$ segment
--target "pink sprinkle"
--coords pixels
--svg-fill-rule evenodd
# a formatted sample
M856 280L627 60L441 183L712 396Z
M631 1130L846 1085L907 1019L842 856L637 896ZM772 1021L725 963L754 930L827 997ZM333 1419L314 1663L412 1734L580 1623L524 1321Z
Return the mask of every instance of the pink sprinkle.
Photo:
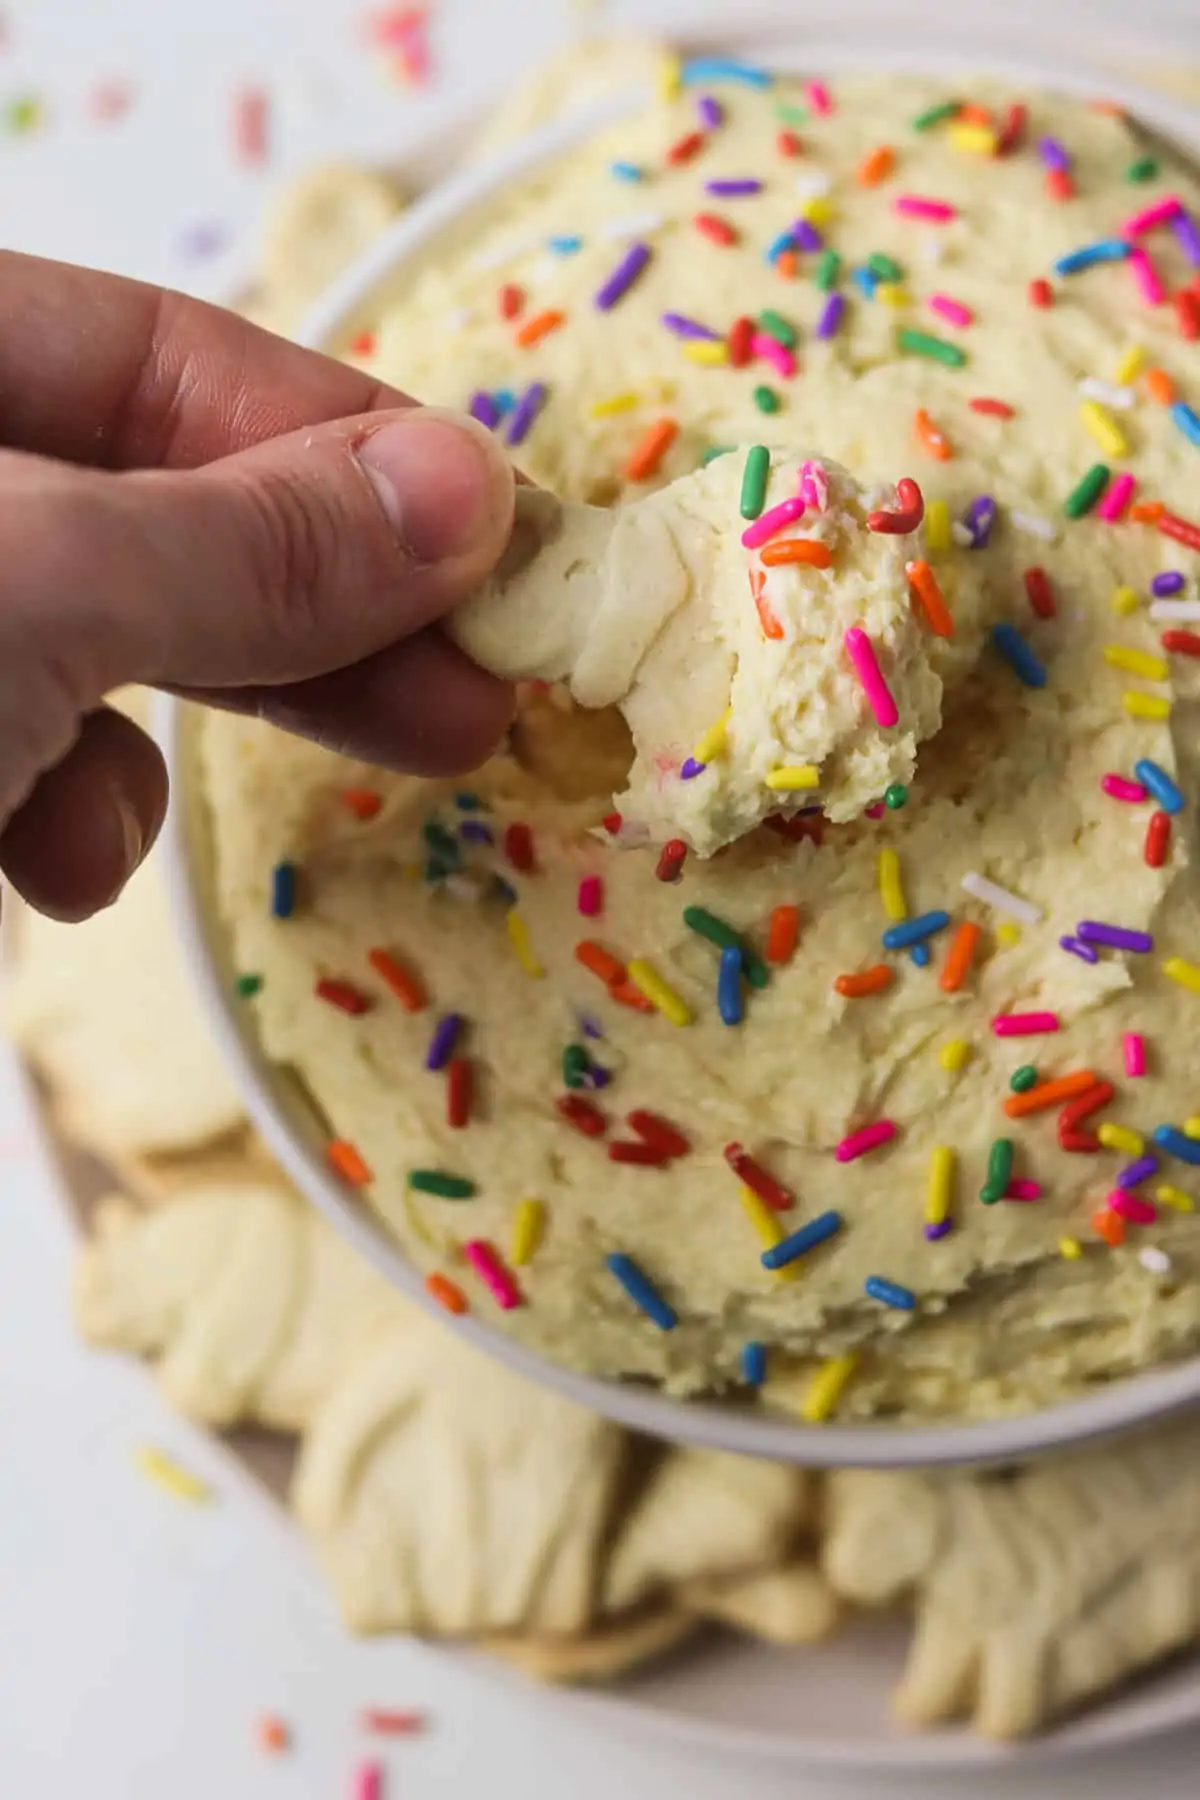
M493 1246L485 1240L469 1240L462 1246L464 1254L503 1310L511 1310L522 1305L523 1298L515 1279L505 1266Z
M1061 1028L1058 1016L1051 1012L1032 1012L1021 1014L995 1015L991 1022L993 1033L999 1037L1014 1037L1056 1032Z
M383 1767L378 1761L364 1761L356 1770L353 1787L353 1800L383 1800Z
M751 340L751 348L754 355L770 362L781 377L790 378L797 373L797 365L793 354L775 339L764 333L755 333Z
M810 460L806 460L801 467L799 479L799 494L806 504L820 512L825 512L828 504L828 475L822 463Z
M964 328L972 324L974 320L974 314L971 308L942 293L935 293L929 297L927 303L930 310L936 313L957 327Z
M950 203L912 194L903 194L896 197L893 201L894 210L905 216L921 219L929 222L946 223L958 217L957 209Z
M1114 773L1108 773L1102 777L1101 784L1102 790L1112 798L1131 804L1137 804L1147 800L1147 790L1139 783Z
M1005 1189L1004 1198L1011 1201L1026 1202L1036 1201L1042 1197L1043 1190L1040 1184L1035 1181L1024 1178L1013 1178Z
M886 807L884 802L881 801L870 804L866 809L866 816L874 821L880 819L885 815Z
M1125 1190L1115 1190L1108 1195L1106 1203L1109 1209L1133 1224L1147 1225L1155 1222L1158 1217L1156 1205Z
M1136 484L1134 477L1127 472L1122 472L1111 481L1096 509L1097 516L1109 523L1115 523L1120 520L1134 492Z
M788 525L802 517L806 509L806 500L798 495L780 502L747 526L742 535L741 542L747 549L756 549L783 530Z
M836 1159L842 1163L850 1162L894 1139L898 1130L894 1122L884 1119L864 1128L840 1141L835 1150Z
M1143 1036L1137 1033L1127 1033L1123 1035L1122 1043L1125 1072L1131 1078L1145 1077L1146 1072L1146 1048Z
M826 86L821 81L813 80L806 83L805 90L807 99L815 114L819 116L829 116L834 110L832 98Z
M242 166L260 166L266 161L268 150L268 96L262 88L246 88L235 94L233 128L235 157Z
M1161 224L1169 222L1183 210L1181 198L1173 195L1167 197L1128 219L1120 229L1122 236L1128 238L1140 236Z
M1131 252L1127 260L1135 282L1146 305L1157 306L1161 304L1165 298L1165 292L1155 266L1145 251L1138 249Z
M844 633L844 643L869 703L880 726L888 729L898 724L899 714L895 700L880 671L873 644L865 631L858 627L852 627Z
M596 875L588 875L581 880L578 892L578 910L582 915L590 917L598 915L602 911L603 897L603 885L602 878Z

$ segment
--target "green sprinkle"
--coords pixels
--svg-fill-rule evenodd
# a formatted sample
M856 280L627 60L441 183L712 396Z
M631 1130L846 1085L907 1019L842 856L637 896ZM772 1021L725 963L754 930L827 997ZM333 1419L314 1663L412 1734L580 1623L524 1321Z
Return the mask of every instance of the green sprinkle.
M766 309L759 316L759 324L764 332L785 348L792 349L797 345L798 335L794 327L783 317L772 309Z
M808 111L805 107L783 102L777 102L775 108L776 117L783 123L789 125L802 125L808 122Z
M890 785L885 792L884 799L885 806L891 810L901 810L907 803L909 796L909 789L903 784L898 783Z
M1125 179L1132 183L1143 183L1155 179L1159 172L1159 163L1153 156L1144 155L1128 165L1125 171Z
M935 104L919 114L911 122L911 128L919 132L926 131L959 113L961 103L957 101L948 102Z
M748 449L743 475L740 499L740 514L745 520L752 521L760 517L764 508L770 469L770 454L767 448L756 444Z
M473 1198L477 1191L474 1182L467 1178L451 1175L437 1170L417 1169L408 1172L407 1183L409 1189L446 1199L463 1200Z
M1023 1065L1014 1071L1009 1081L1009 1088L1016 1093L1025 1093L1037 1083L1038 1076L1036 1068L1032 1065Z
M962 367L967 361L966 353L957 346L927 333L905 327L898 330L897 339L899 349L942 363L949 367Z
M761 413L769 415L777 413L780 409L781 403L779 396L769 387L765 385L760 385L753 390L753 399L756 406Z
M701 467L706 467L716 460L731 453L735 446L723 445L710 445L703 451L701 458Z
M576 1043L570 1043L564 1047L562 1055L562 1077L564 1085L569 1089L578 1089L587 1085L590 1067L588 1055L584 1047Z
M9 129L15 134L20 135L36 130L42 122L42 108L40 100L34 95L16 97L7 105L7 121Z
M1064 504L1064 512L1072 519L1078 519L1091 511L1108 484L1110 472L1106 465L1098 463L1091 467L1068 496Z
M769 980L769 972L766 965L756 952L747 946L740 934L726 922L703 907L692 905L683 909L683 922L693 931L721 950L736 949L741 952L743 964L742 972L751 986L760 989L765 988Z
M422 835L433 860L446 864L450 870L456 868L460 860L460 847L458 841L449 830L435 818L425 820L422 826Z
M889 283L895 283L902 280L904 271L901 265L889 256L877 252L871 254L867 260L867 266L878 280Z
M253 973L240 974L236 979L236 992L239 997L244 998L252 997L262 989L264 979L261 974Z
M1014 1149L1012 1141L1004 1137L994 1141L989 1152L986 1184L981 1191L980 1198L984 1204L993 1204L1002 1199L1012 1176Z
M814 276L815 284L820 291L827 292L831 290L836 282L840 271L842 259L839 253L831 248L826 248L821 254L815 267Z

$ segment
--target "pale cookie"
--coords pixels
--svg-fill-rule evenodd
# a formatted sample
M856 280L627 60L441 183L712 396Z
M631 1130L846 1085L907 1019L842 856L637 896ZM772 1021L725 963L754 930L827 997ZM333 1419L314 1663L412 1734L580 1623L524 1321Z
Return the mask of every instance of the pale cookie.
M493 107L471 146L470 161L486 165L496 154L565 114L587 110L612 97L650 88L664 62L664 48L652 38L606 32L587 37L541 62Z
M529 1676L548 1683L609 1683L677 1647L695 1634L699 1623L695 1615L665 1607L641 1612L630 1618L607 1621L576 1638L486 1637L480 1647Z
M835 1589L858 1604L882 1605L913 1592L917 1611L916 1633L893 1707L903 1723L922 1727L963 1717L987 1736L1009 1738L1026 1735L1200 1637L1200 1441L1192 1423L1185 1422L1015 1473L948 1476L843 1472L832 1477L824 1567Z
M744 1576L701 1578L689 1583L677 1592L677 1601L705 1618L773 1644L786 1646L816 1643L834 1633L844 1609L826 1578L812 1560L799 1560Z
M336 164L314 168L295 181L281 196L269 214L262 255L260 282L242 310L257 323L286 334L299 326L308 310L399 216L408 201L401 183L391 173L348 165Z

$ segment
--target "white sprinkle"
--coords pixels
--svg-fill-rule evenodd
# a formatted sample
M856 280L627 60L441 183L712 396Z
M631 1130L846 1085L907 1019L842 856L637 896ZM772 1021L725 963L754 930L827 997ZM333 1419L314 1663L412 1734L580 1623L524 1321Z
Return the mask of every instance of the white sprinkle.
M1009 515L1011 522L1018 530L1049 543L1056 542L1058 535L1058 528L1053 522L1040 515L1013 509Z
M473 316L472 309L465 307L453 309L445 317L445 323L448 329L455 332L462 332L472 322Z
M1164 600L1153 600L1148 608L1151 620L1158 622L1200 622L1200 601L1192 600Z
M921 251L923 260L933 267L943 262L945 251L945 242L944 238L933 233L924 233L921 240Z
M962 889L983 903L1028 925L1038 924L1044 916L1043 910L989 880L976 872L970 871L961 880Z
M1134 406L1136 398L1135 392L1131 387L1108 382L1094 377L1087 377L1079 382L1079 392L1085 396L1113 409L1126 410Z
M628 215L607 221L599 227L599 236L609 240L616 240L641 237L662 229L667 222L664 214L660 212L644 212L640 214Z
M1159 1248L1152 1246L1148 1246L1139 1251L1138 1258L1141 1265L1150 1272L1157 1275L1168 1275L1172 1267L1171 1258Z
M832 177L824 171L813 170L797 174L795 181L795 193L804 198L822 198L831 193L834 185Z
M974 535L970 528L960 521L953 521L951 525L951 534L953 542L960 548L970 548L975 542Z
M507 262L515 260L540 247L544 241L540 231L508 240L490 249L479 252L473 257L469 266L476 271L492 270Z

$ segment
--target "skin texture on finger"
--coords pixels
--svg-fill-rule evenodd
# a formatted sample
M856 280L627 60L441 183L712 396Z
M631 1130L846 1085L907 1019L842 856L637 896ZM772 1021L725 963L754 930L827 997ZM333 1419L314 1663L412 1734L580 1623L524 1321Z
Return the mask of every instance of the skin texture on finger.
M84 718L77 740L62 759L42 776L0 834L0 871L29 904L51 917L74 923L111 904L154 842L167 808L167 776L159 750L140 728L113 710L103 707Z

